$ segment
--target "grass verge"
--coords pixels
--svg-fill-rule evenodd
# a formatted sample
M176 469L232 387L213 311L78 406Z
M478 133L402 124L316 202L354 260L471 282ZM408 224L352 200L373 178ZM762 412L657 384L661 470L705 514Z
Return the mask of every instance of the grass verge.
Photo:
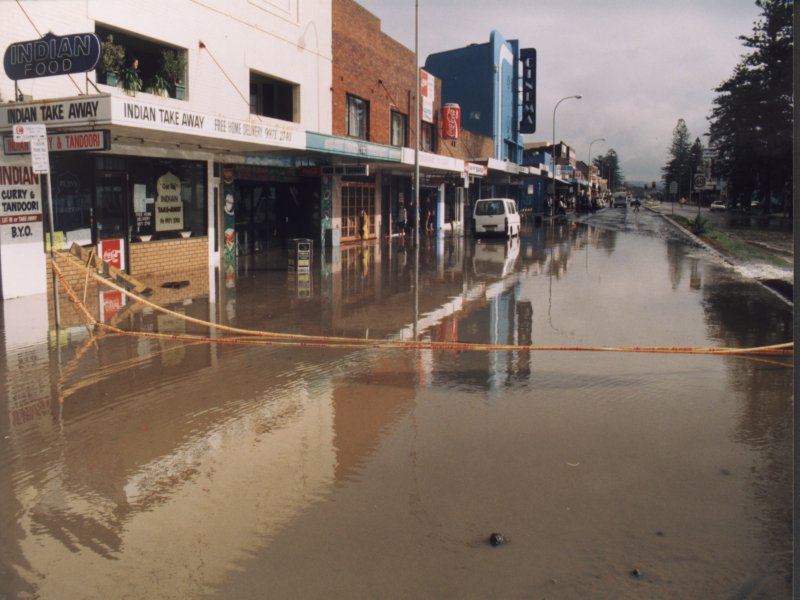
M709 228L706 223L703 231L698 231L693 228L693 221L679 215L672 215L671 218L693 232L710 245L723 254L738 261L762 261L777 267L791 268L790 263L768 252L757 246L748 243L727 233Z

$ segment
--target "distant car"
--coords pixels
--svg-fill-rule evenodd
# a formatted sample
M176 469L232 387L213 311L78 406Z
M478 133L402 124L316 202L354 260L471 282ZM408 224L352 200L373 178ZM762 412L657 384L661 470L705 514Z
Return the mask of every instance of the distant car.
M756 200L752 200L754 201L751 201L750 206L752 208L759 208L761 205L760 201Z
M724 211L726 210L726 206L724 202L720 200L716 200L711 203L709 209L711 212L719 210L720 211Z

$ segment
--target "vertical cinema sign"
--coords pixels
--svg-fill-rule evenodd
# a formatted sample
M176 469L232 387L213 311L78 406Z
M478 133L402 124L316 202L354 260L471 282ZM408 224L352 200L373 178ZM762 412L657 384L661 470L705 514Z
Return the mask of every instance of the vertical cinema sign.
M530 134L535 133L536 129L536 49L531 48L520 50L520 59L523 71L522 76L522 88L523 92L522 115L520 125L520 133L525 134Z

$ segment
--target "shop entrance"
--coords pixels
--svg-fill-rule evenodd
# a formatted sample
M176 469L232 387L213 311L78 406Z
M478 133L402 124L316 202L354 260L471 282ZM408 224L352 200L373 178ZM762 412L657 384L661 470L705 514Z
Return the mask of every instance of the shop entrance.
M124 238L128 229L128 215L126 195L127 182L125 174L113 173L99 173L95 184L95 204L94 219L97 241L107 239Z
M301 208L300 187L297 183L247 181L239 180L236 184L238 194L235 207L236 225L237 253L241 256L286 249L288 239L305 235L307 227L306 221Z

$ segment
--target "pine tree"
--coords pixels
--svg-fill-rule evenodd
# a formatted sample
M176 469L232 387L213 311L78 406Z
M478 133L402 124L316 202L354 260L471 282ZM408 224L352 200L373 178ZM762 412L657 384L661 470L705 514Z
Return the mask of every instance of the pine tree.
M789 0L756 0L756 4L762 11L761 18L754 24L753 35L739 37L751 52L743 57L731 77L715 89L717 93L710 118L711 142L717 150L722 173L728 178L730 196L747 207L751 196L763 200L774 197L782 199L788 211L791 201L793 105L792 57L793 53L793 2ZM770 202L763 202L766 210Z
M690 143L689 131L684 119L679 119L673 131L672 143L668 150L669 158L666 166L662 168L663 179L667 190L672 182L677 183L677 195L688 198L691 186L691 177L697 166L696 159L692 152L693 147ZM699 156L702 160L702 151Z
M609 149L605 155L599 155L592 161L594 166L598 167L601 177L606 179L610 188L613 189L624 185L625 180L619 164L619 157L614 149Z

